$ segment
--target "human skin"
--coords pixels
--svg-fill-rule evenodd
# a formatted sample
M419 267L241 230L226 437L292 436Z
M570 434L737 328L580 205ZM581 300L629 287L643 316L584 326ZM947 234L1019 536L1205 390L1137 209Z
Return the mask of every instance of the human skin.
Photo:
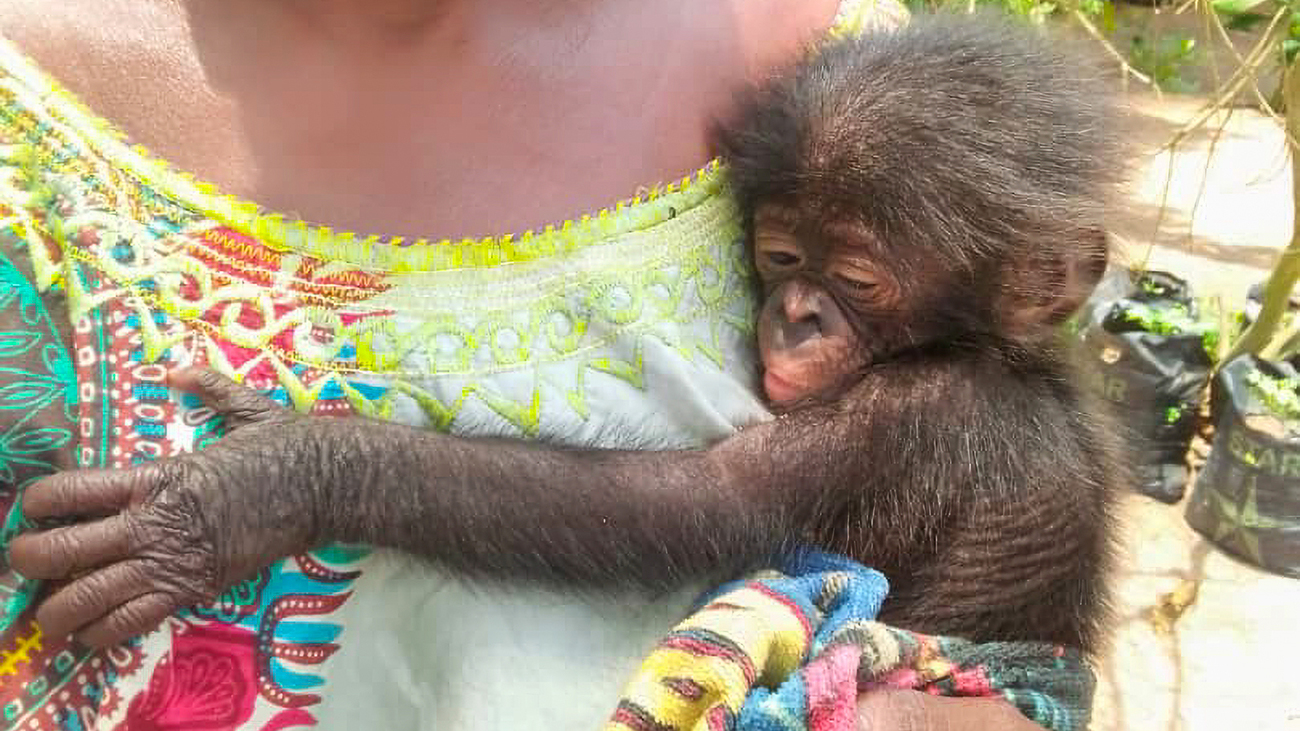
M240 0L179 2L171 0L0 0L0 29L93 108L164 158L236 195L338 228L408 235L435 233L452 237L531 228L606 204L651 181L673 179L707 161L706 129L738 83L785 59L829 25L837 0L713 0L705 13L699 0L576 0L547 2L540 0ZM862 699L863 729L1037 728L1000 703L940 700L911 693ZM288 436L277 447L289 458L300 441ZM564 186L536 186L544 178L574 181Z

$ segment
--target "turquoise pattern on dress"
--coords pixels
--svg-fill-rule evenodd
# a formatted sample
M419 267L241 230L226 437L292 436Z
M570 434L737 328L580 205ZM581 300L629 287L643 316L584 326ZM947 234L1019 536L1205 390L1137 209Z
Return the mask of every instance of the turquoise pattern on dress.
M18 416L4 420L11 425L0 434L0 485L8 486L19 493L34 481L56 470L41 457L72 443L73 435L69 429L48 426L32 427L28 424L36 414L60 403L69 422L74 424L77 401L76 377L71 359L37 290L12 261L0 253L0 313L16 309L23 328L0 330L0 383L0 411L17 412ZM0 586L3 608L0 612L0 632L5 631L29 604L40 584L9 574ZM7 545L23 524L19 501L15 500L0 530L0 545ZM44 366L39 370L31 369L34 362Z

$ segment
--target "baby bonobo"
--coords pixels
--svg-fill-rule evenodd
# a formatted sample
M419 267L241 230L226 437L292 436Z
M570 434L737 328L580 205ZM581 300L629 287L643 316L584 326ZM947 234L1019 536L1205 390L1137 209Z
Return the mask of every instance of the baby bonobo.
M984 640L1039 640L1092 649L1102 619L1112 500L1123 473L1054 338L1055 327L1084 301L1108 261L1102 219L1120 170L1107 95L1033 30L980 16L918 17L904 29L831 44L745 98L716 138L749 227L765 300L758 328L766 394L778 418L753 424L705 450L659 451L565 448L505 439L471 439L354 418L304 418L209 372L180 376L228 421L229 433L203 451L120 471L75 470L46 478L24 496L24 514L37 520L121 508L112 518L15 538L9 558L28 577L76 579L42 606L42 625L104 645L150 629L175 610L204 600L280 557L333 541L362 542L415 554L460 577L492 577L501 594L544 581L557 597L633 586L682 591L756 566L803 542L847 554L884 572L892 587L881 618L909 629ZM639 657L642 626L628 626L602 647L609 657ZM445 592L439 632L462 633L469 614ZM283 434L310 448L285 454Z
M884 571L894 587L884 617L909 628L987 639L1041 638L1090 647L1103 605L1110 502L1121 471L1054 340L1054 330L1089 294L1108 261L1101 217L1119 173L1107 94L1036 32L982 16L927 16L900 30L837 43L742 99L737 116L717 133L748 227L764 299L758 330L766 393L775 411L788 415L773 449L810 454L807 500L822 503L817 539Z

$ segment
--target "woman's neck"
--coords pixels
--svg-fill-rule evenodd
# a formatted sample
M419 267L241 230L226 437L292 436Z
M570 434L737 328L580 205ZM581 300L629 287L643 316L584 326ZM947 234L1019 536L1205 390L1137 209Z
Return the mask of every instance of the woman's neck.
M386 47L399 46L470 33L477 27L501 27L502 21L535 31L540 27L561 26L586 22L604 6L615 5L628 0L230 0L223 3L226 13L249 16L254 13L264 22L282 23L284 27L316 34L338 41L381 44ZM204 0L184 0L192 8L200 4L212 5Z
M366 0L190 0L192 31L210 83L237 105L239 132L258 169L242 192L267 206L344 228L455 237L539 227L631 195L641 186L685 175L709 160L706 131L711 120L723 112L736 86L797 53L800 43L825 32L834 12L835 0L488 0Z
M463 4L464 0L263 0L262 4L313 22L357 26L365 26L383 31L406 33L423 29L435 23L451 9Z

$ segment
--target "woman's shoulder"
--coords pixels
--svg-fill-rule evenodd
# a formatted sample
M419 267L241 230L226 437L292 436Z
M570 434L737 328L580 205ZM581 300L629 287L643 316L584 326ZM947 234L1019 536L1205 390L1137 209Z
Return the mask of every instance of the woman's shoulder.
M240 149L231 127L221 122L232 117L229 103L213 92L203 74L182 4L155 0L0 0L0 41L7 41L45 78L54 80L88 109L180 167L211 159L240 160Z
M92 80L93 74L126 73L145 60L152 62L159 56L184 44L184 14L178 4L132 0L0 0L0 34L37 60L44 69L60 78Z
M859 5L862 0L761 0L757 2L744 2L733 2L737 34L751 60L751 67L756 77L760 77L772 67L781 65L796 57L806 45L822 37L842 19L849 8Z

